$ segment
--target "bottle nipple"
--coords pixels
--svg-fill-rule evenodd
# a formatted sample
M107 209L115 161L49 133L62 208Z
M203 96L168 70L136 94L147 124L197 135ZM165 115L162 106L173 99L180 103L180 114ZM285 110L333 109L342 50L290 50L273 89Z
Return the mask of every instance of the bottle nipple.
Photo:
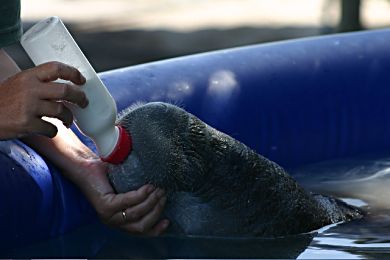
M130 153L132 149L132 141L130 135L123 127L118 125L119 126L115 126L119 129L119 136L116 145L113 150L107 157L101 158L102 161L107 162L113 164L119 164L123 162L127 157Z

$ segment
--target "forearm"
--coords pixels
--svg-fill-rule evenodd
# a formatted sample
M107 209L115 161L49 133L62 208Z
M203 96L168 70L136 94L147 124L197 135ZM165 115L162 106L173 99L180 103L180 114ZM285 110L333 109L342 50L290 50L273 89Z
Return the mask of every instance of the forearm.
M58 129L57 135L53 138L37 135L29 136L21 139L23 141L59 168L65 176L77 184L80 184L81 179L83 176L83 172L85 167L89 161L99 159L88 147L84 145L72 131L64 126L61 121L50 118L46 118L44 119L55 125Z
M19 72L20 72L20 68L17 65L13 60L12 58L8 56L8 54L3 50L5 49L0 49L0 82L2 82L9 77Z

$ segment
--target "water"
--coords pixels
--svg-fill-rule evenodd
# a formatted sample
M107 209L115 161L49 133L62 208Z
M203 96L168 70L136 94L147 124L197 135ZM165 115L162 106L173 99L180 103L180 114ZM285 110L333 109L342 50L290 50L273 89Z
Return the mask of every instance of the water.
M348 203L362 208L367 212L366 216L362 219L330 226L319 231L310 244L298 257L300 259L326 258L349 259L386 258L390 257L390 156L366 156L368 157L345 159L318 163L296 169L291 172L300 184L301 184L307 189L315 192L332 195L340 198Z
M288 258L309 259L318 258L327 259L331 258L344 259L390 258L390 189L388 189L390 180L390 157L376 157L369 157L348 159L318 163L290 171L295 178L306 188L318 192L336 195L349 203L363 208L367 213L364 218L346 223L339 223L324 227L311 233L272 239L255 238L251 239L180 237L139 238L105 227L97 222L76 230L56 239L39 243L1 255L2 258L8 257L19 258L53 258L57 257L66 258L156 258Z

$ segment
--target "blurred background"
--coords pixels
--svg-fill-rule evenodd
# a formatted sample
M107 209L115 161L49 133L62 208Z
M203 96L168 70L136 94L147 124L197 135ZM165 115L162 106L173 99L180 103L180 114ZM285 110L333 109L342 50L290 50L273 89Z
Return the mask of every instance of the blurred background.
M390 0L197 0L22 0L22 21L25 30L38 21L50 16L59 16L67 25L75 39L94 67L98 72L163 59L225 48L310 36L341 32L382 28L390 26ZM7 48L22 68L33 66L18 45Z

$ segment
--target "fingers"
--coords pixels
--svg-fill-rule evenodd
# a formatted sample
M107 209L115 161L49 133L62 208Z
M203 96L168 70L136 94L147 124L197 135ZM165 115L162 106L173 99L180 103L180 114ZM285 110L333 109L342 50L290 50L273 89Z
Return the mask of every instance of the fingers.
M46 136L50 138L51 138L55 137L58 131L57 127L50 123L46 121L39 118L38 118L32 122L32 126L33 130L32 132L37 134Z
M162 220L151 229L147 234L149 236L158 236L164 233L164 231L168 228L169 224L169 220L165 219L163 220Z
M124 197L120 198L122 201L116 205L119 210L111 217L107 224L113 226L122 227L122 229L134 234L139 234L143 235L156 236L165 231L169 224L169 220L158 221L163 211L166 201L165 192L160 189L155 189L150 185L145 185L136 191L125 193L127 194L118 194L115 196L126 195L130 197L126 198ZM131 200L128 199L132 196Z
M45 82L54 81L58 79L68 80L74 83L75 84L80 85L84 84L86 80L77 69L68 65L58 62L49 62L44 64L40 65L35 68L37 78L42 81Z
M143 217L148 213L152 211L156 205L164 195L164 192L160 189L156 189L156 190L142 200L138 201L138 203L134 203L133 206L123 207L112 217L113 221L116 225L122 225L128 223L135 222L139 220ZM125 212L126 218L124 221L124 217L122 213L123 209Z
M70 84L51 82L52 83L47 83L47 87L40 89L40 93L38 94L41 99L46 99L50 100L63 101L63 100L77 105L82 108L84 108L88 105L88 101L84 92L78 86Z
M83 108L87 106L88 102L85 94L80 87L73 84L85 84L85 79L77 69L57 62L51 62L16 74L0 84L7 95L2 100L7 104L1 113L9 115L5 123L13 126L7 135L12 138L34 134L38 134L53 137L57 134L57 128L53 125L41 119L44 116L57 118L63 121L65 125L70 125L73 119L69 110L65 107L63 102L69 102ZM67 84L51 82L59 78L71 81Z
M138 220L149 212L153 210L153 209L160 200L164 195L165 194L163 190L159 189L158 189L153 192L153 193L149 195L147 199L140 203L130 208L125 210L127 218L127 220L131 221L136 221Z
M156 228L153 228L160 217L163 210L166 202L166 197L162 197L155 205L153 209L137 221L131 222L127 224L126 224L122 227L129 232L134 233L136 233L148 235L156 235L164 231L168 224L166 221L157 225Z
M116 194L109 192L105 194L103 200L97 205L95 207L102 222L113 227L119 227L133 234L150 235L156 236L162 233L167 227L169 223L168 220L158 221L163 211L166 201L165 193L163 190L154 188L152 185L145 185L138 189L138 190L120 194Z
M156 188L151 185L145 185L135 191L132 191L125 193L116 194L112 201L110 203L112 207L115 212L120 212L124 209L129 208L133 206L141 203L145 201L148 197L155 189Z
M39 117L45 116L60 119L66 127L70 127L73 121L73 115L71 111L61 102L47 101L44 100L39 107L37 112Z
M76 68L67 65L62 63L56 62L50 62L38 66L32 69L39 80L48 84L49 85L44 85L45 87L39 89L39 96L41 99L64 100L70 102L79 106L82 108L86 107L88 103L85 93L77 86L72 84L61 83L51 82L59 79L68 80L75 84L79 85L83 84L87 81Z

